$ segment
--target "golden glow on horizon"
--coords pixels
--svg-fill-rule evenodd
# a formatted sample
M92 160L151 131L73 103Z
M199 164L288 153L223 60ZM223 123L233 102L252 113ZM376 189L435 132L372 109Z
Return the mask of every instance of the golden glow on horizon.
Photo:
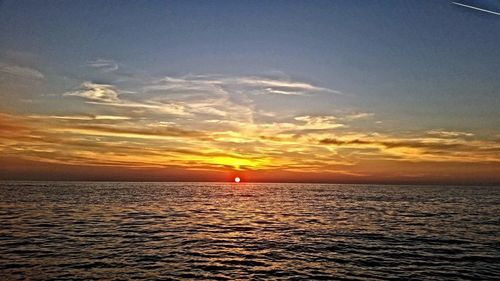
M78 165L97 165L131 167L164 167L166 162L170 166L193 169L272 170L310 172L336 172L369 175L371 171L355 169L364 163L386 161L394 163L395 168L404 162L424 164L429 167L429 172L433 171L431 163L500 163L498 155L490 152L500 149L498 142L490 139L481 139L469 133L446 131L430 131L414 136L373 134L369 135L358 132L345 132L339 137L335 137L334 132L306 131L303 136L290 134L283 137L278 132L282 130L277 126L277 132L269 131L269 124L244 123L232 124L234 132L247 140L244 144L212 138L220 135L215 128L194 128L160 124L151 124L140 127L141 119L108 118L105 124L89 125L95 122L91 119L76 119L71 116L58 117L34 115L25 116L0 113L0 128L4 132L0 137L0 150L5 155L45 162ZM283 131L289 131L294 125L289 125ZM245 131L250 127L255 127L252 131Z
M235 177L234 182L239 183L241 180L239 177Z
M243 168L256 168L260 165L259 161L254 161L247 159L238 158L230 157L216 157L212 159L211 158L210 162L217 165L220 165L233 168L239 170Z

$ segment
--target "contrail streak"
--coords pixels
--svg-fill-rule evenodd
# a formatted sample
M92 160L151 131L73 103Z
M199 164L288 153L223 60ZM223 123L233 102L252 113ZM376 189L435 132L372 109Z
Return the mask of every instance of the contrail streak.
M460 3L456 2L450 2L453 4L461 6L472 9L481 11L489 13L500 16L500 13L484 9L483 9L476 7Z

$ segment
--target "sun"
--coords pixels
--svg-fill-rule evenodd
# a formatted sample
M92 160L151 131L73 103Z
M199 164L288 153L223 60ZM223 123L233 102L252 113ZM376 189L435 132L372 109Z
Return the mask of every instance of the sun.
M239 177L235 177L234 180L237 184L238 183L241 181Z

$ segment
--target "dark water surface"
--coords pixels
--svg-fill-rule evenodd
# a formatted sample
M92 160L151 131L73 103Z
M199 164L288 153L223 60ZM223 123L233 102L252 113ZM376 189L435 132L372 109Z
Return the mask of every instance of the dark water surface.
M195 279L219 279L223 280L268 279L298 280L333 279L374 280L381 279L450 280L500 280L500 187L450 187L351 185L291 184L154 183L2 182L0 186L0 275L2 280L21 279Z

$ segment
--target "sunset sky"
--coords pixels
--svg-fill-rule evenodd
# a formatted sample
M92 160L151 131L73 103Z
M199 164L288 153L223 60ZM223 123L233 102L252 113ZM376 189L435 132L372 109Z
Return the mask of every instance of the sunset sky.
M447 1L0 1L0 179L186 181L226 181L238 176L244 181L298 182L426 183L500 183L500 16ZM491 11L500 11L500 3L493 1L459 1Z

